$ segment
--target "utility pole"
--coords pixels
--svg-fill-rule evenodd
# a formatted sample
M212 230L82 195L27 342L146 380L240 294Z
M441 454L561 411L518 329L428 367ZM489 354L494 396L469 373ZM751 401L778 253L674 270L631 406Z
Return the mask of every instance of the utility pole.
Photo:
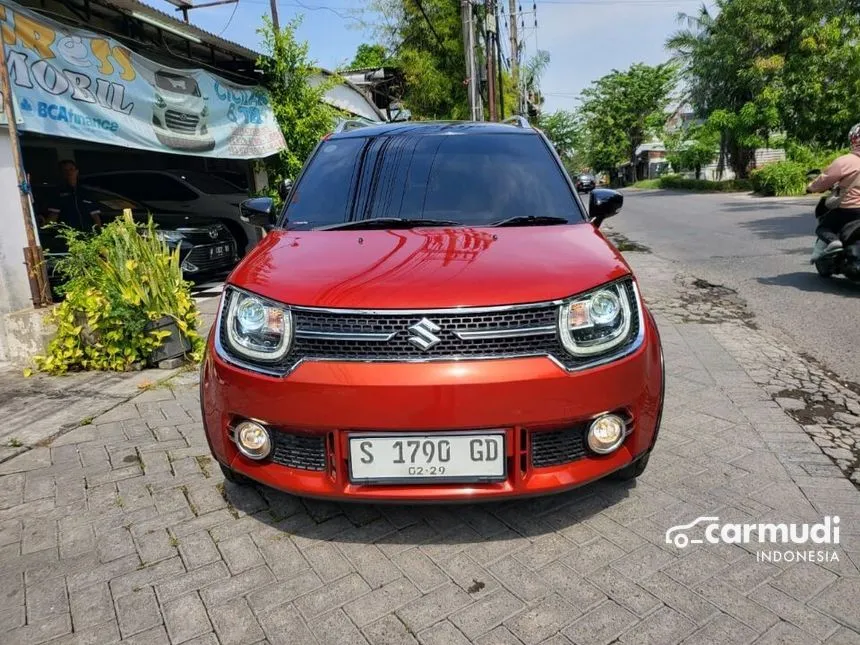
M486 57L487 77L487 90L489 113L489 117L490 121L497 121L496 102L496 75L495 71L496 55L496 41L497 27L494 0L485 0L486 13L485 24L485 39L487 50L485 53Z
M499 22L498 15L498 6L496 6L496 10L494 15L495 19L495 23L497 28L494 39L496 52L496 59L498 79L499 97L499 120L504 120L505 116L504 101L504 96L505 92L504 88L503 75L502 48L499 43L498 34L498 26Z
M464 41L464 50L466 65L466 78L471 114L471 120L476 121L482 120L482 109L478 75L475 57L475 33L471 0L461 0L461 13Z
M270 0L271 15L274 28L276 32L280 32L279 16L278 15L277 0Z
M48 277L42 249L39 245L29 192L29 184L23 164L15 114L14 98L12 93L5 54L5 47L0 42L0 92L2 92L2 104L7 121L13 162L16 172L27 241L27 246L23 250L24 260L27 270L33 306L38 308L50 305L52 301Z
M513 83L517 93L517 105L515 111L517 114L521 113L521 103L520 94L521 96L519 77L519 57L518 22L517 0L509 0L509 14L510 26L509 31L511 55L511 71Z

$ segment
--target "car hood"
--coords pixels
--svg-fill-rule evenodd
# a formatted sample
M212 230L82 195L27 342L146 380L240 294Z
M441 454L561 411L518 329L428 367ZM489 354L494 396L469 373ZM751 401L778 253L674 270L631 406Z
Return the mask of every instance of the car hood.
M219 224L218 219L195 216L190 216L182 214L177 214L161 212L152 213L153 221L161 228L167 230L171 230L191 228L206 228Z
M503 228L428 228L376 231L275 231L269 234L235 270L228 282L268 298L294 305L339 308L422 309L467 306L487 306L539 302L567 297L631 273L620 255L592 225L586 223L574 225Z

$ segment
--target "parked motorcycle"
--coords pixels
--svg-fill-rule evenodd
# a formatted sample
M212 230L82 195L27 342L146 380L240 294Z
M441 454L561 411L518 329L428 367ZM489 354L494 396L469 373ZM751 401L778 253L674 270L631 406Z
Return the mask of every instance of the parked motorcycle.
M841 248L837 248L827 251L827 243L817 237L814 244L810 263L814 265L819 275L825 278L829 278L835 275L843 275L849 280L860 283L860 209L858 209L858 218L843 226L838 235L842 244ZM827 210L825 205L826 197L822 197L815 210L816 217L821 217ZM813 179L821 171L813 170L806 174L809 179Z

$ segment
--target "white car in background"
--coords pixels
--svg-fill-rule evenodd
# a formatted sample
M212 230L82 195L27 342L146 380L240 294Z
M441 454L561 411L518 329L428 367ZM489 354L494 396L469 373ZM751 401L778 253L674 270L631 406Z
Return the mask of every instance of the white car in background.
M263 230L241 219L239 205L248 198L247 192L225 180L205 172L189 170L127 170L90 174L80 178L81 183L104 189L129 198L162 213L169 214L184 214L218 219L226 226L236 240L238 253L240 258L265 236Z
M202 96L198 83L192 76L159 70L154 73L153 81L155 94L153 107L152 126L158 140L164 145L174 149L190 152L203 152L213 150L216 144L214 137L208 132L208 97Z

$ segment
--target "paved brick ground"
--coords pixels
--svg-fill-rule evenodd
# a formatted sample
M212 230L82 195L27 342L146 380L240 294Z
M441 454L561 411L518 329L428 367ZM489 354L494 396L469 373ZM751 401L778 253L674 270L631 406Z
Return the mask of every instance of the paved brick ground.
M860 493L733 356L757 351L756 333L729 321L716 324L688 323L660 316L670 380L664 426L648 470L636 484L600 483L565 495L503 504L448 507L359 506L303 501L276 492L227 485L209 456L201 427L193 373L176 378L172 388L155 388L85 425L0 466L0 644L163 644L329 644L396 643L456 645L658 643L860 643ZM836 563L757 563L756 547L693 545L681 550L663 543L666 528L709 514L726 521L820 521L823 514L840 514L841 542ZM642 259L646 297L672 298L664 269Z

